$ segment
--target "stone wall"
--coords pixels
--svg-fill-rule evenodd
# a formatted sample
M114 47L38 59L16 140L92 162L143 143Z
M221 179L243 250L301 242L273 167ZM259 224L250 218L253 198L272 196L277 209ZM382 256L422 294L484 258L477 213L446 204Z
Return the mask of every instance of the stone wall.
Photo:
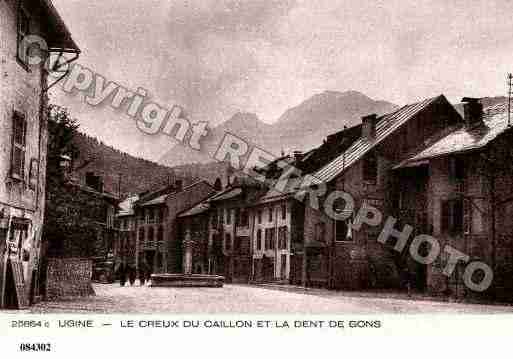
M92 260L77 258L48 258L47 279L45 298L47 300L53 300L61 298L90 296L95 294L91 284L91 281L93 265Z

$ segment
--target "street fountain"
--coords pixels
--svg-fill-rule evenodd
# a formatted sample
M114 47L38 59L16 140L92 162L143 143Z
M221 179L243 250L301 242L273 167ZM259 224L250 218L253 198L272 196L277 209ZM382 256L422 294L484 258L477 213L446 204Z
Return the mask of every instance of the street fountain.
M195 242L192 238L190 230L187 230L183 244L184 255L183 260L184 273L169 273L151 274L151 286L154 287L223 287L225 277L219 275L199 274L192 274L192 253Z

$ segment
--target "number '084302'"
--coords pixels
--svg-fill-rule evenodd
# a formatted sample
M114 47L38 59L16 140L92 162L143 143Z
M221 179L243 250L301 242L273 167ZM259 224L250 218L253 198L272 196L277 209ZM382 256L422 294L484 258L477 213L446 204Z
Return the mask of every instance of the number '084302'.
M52 347L50 343L21 343L19 346L19 350L23 352L50 352L52 351Z

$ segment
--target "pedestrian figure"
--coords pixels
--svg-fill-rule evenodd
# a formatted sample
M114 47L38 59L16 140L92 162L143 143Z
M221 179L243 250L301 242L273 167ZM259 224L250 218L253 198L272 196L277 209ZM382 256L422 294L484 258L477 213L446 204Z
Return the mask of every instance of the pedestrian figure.
M129 281L131 286L133 286L135 282L137 273L136 272L135 268L131 265L130 264L128 271L128 275Z
M143 287L146 281L147 271L147 265L144 261L140 263L139 272L140 285Z
M404 284L407 290L407 296L410 297L411 297L411 278L409 270L407 266L403 268L403 274L402 272L403 280Z
M125 286L126 281L127 279L126 266L122 263L121 263L118 269L118 273L120 281L120 286Z
M149 286L151 281L152 268L151 270L150 266L146 265L145 275L146 277L146 282L148 282Z

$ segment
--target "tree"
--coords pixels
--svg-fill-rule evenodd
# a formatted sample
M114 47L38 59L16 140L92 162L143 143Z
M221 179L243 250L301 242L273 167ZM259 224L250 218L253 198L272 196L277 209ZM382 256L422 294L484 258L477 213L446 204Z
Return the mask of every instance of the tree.
M54 256L59 256L63 255L67 233L68 226L66 225L68 218L63 218L65 216L61 210L61 203L65 201L66 189L64 185L66 180L64 171L61 165L62 156L69 156L71 160L77 156L78 152L72 141L78 127L77 121L71 117L67 109L54 105L49 105L47 110L48 122L47 167L46 168L46 204L43 235L45 242L45 248L49 255Z

